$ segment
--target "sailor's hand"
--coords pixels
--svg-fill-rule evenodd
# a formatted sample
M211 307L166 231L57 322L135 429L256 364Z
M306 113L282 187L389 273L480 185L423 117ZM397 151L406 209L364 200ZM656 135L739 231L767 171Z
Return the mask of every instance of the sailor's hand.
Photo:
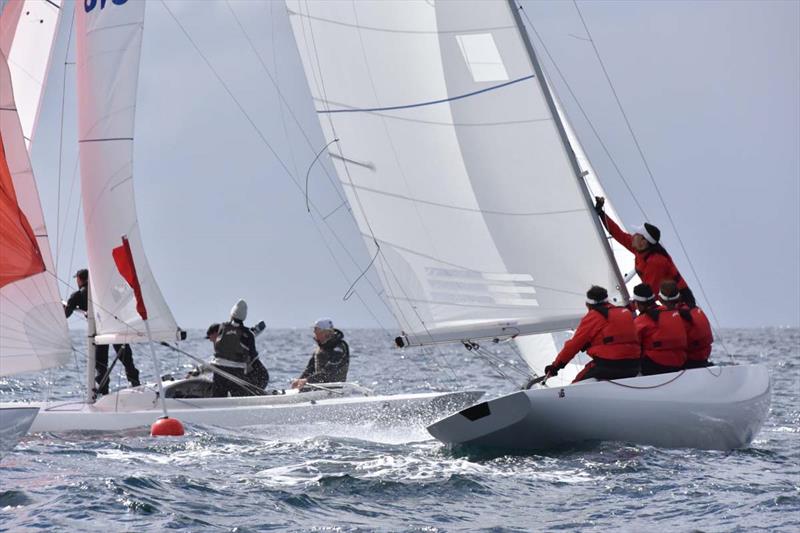
M600 196L595 196L595 210L598 215L602 215L604 211L604 206L605 198Z
M548 377L557 375L560 369L558 366L551 364L552 365L547 365L544 370L545 373Z
M296 379L291 382L291 388L296 389L300 389L304 387L308 380L304 379Z

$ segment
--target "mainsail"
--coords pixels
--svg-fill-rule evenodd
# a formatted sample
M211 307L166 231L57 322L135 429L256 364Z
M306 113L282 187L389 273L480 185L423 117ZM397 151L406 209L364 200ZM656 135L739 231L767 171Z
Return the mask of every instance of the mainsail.
M3 7L0 19L0 48L6 56L15 92L17 111L26 143L29 147L33 138L47 76L53 45L61 14L61 0L9 0Z
M154 340L176 340L178 328L154 278L145 255L134 202L133 159L134 124L145 2L121 0L105 2L86 0L76 8L79 149L84 217L92 299L96 320L96 344L143 342L147 340L144 324L136 309L137 303L134 292L117 269L112 252L123 244L123 237L129 243L141 288L141 293L149 314L148 321Z
M3 233L0 237L0 376L54 367L67 362L72 351L65 318L56 282L44 220L37 189L15 103L15 92L5 55L0 49L0 197L0 218Z
M493 1L431 2L388 1L343 3L287 0L291 23L326 141L336 140L330 154L365 240L373 251L378 244L377 269L408 345L555 331L574 327L585 312L584 295L590 284L606 286L613 301L623 303L627 296L605 235L598 224L588 194L543 79L531 57L509 3Z

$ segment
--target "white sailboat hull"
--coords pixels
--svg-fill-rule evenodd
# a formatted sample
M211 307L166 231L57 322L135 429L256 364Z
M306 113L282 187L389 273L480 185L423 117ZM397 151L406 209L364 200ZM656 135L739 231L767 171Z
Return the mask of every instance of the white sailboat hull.
M572 385L515 392L471 407L433 423L427 430L437 439L447 444L492 448L534 450L549 449L586 441L620 441L664 447L727 450L744 447L750 443L765 421L770 406L771 384L767 368L762 365L740 365L688 370L684 372L632 378L609 382L591 381Z
M39 410L38 407L18 406L16 407L0 407L0 459L17 444L20 438L26 434L34 421Z
M353 395L344 397L341 393L318 391L299 393L291 389L282 394L233 398L167 399L167 405L170 417L176 418L185 424L200 424L230 428L263 425L331 423L344 424L370 423L405 424L421 428L444 415L472 404L483 395L483 391L475 391L386 395ZM132 389L122 389L102 398L94 404L78 402L69 403L33 404L41 409L29 430L33 433L44 432L107 431L136 430L149 431L150 425L163 414L154 391L146 385Z

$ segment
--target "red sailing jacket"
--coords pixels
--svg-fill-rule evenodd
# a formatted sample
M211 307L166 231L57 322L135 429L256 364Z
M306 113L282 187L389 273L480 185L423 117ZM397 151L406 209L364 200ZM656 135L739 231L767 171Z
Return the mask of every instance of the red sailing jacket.
M634 321L642 347L643 356L660 365L670 367L682 367L687 361L687 337L683 319L678 309L669 310L664 307L660 306L638 315Z
M604 214L604 222L612 237L623 246L635 255L635 269L642 282L650 286L654 294L658 295L661 282L665 280L673 280L677 283L679 291L687 288L687 284L680 274L672 259L667 255L650 251L638 252L632 247L632 235L622 230L611 218Z
M638 359L642 351L637 337L632 314L627 308L614 306L608 304L601 310L591 309L582 319L571 339L567 341L554 362L555 366L563 367L579 352L585 350L590 356L609 360L632 359Z
M680 311L683 318L687 336L688 346L687 359L693 361L707 361L711 352L711 346L713 342L713 333L708 319L704 312L698 306L690 309L686 306L681 306Z

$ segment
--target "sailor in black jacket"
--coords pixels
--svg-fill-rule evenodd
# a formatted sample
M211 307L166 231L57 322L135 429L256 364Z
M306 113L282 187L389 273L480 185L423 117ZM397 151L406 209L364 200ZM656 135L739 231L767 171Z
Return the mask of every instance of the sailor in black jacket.
M86 313L88 309L88 288L89 274L87 269L77 270L75 277L78 290L72 293L64 306L65 314L68 319L76 309L80 310ZM96 393L103 395L109 393L108 345L96 345L95 358L95 380L97 384ZM134 363L132 351L129 344L115 344L114 346L117 356L124 366L127 379L132 387L140 386L139 372Z
M349 367L349 345L343 340L344 334L340 330L336 329L330 319L325 318L316 321L314 328L314 335L317 346L304 371L298 379L293 380L291 384L292 388L302 388L308 383L329 383L346 381Z
M255 344L255 337L250 328L245 327L243 323L247 316L247 305L245 301L240 299L231 310L230 321L224 323L219 326L214 343L214 359L211 363L218 367L226 373L240 379L238 383L232 381L218 373L214 373L212 395L216 397L239 396L248 396L254 393L242 384L249 381L247 375L258 355Z

